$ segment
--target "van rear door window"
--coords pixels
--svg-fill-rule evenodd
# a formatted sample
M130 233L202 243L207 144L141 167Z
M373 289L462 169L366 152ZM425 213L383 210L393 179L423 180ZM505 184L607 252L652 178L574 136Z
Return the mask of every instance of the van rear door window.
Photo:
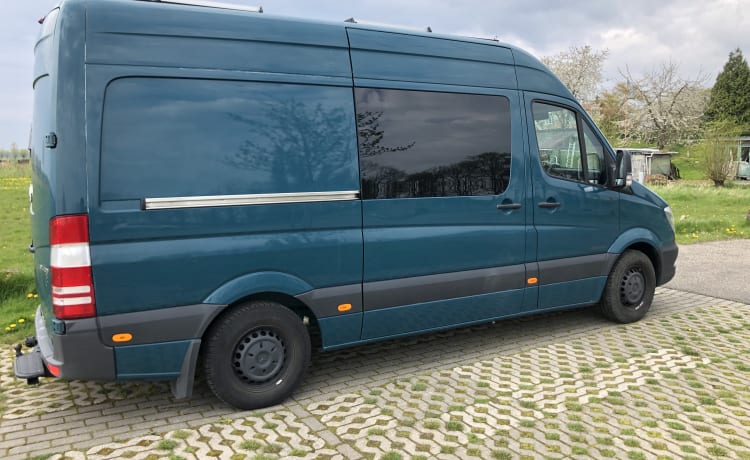
M506 191L510 178L511 156L511 136L509 100L501 96L367 88L355 88L358 137L363 199L497 195Z

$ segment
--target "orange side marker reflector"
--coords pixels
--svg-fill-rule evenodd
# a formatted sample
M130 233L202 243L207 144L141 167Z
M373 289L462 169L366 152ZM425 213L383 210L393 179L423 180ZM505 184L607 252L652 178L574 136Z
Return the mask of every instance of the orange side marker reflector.
M533 284L537 284L538 282L538 278L534 277L530 277L529 279L528 277L527 283L531 285Z
M352 309L352 305L348 303L344 304L342 304L338 305L338 311L341 312L346 312Z
M112 337L112 341L121 343L122 342L128 342L132 340L133 338L132 334L128 333L117 333L119 334L114 334Z

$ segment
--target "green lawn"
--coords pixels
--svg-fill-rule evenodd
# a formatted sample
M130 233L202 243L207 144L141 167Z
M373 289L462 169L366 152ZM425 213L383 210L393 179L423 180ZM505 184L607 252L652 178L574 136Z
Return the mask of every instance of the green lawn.
M703 171L703 165L702 160L695 155L689 156L686 154L680 154L672 157L672 162L679 170L681 179L686 180L701 180L705 178L705 174Z
M33 259L27 248L30 241L30 232L27 191L30 181L29 167L12 167L0 164L0 215L4 216L0 235L0 343L11 343L33 334L32 319L38 300L35 296L33 276ZM654 190L670 203L675 216L678 243L683 244L706 241L736 238L750 238L750 225L744 219L750 209L750 185L733 185L723 188L716 188L703 181L679 181L665 186L652 186Z
M30 182L30 168L0 164L0 216L2 216L2 232L0 232L0 343L16 342L26 336L33 335L33 317L38 301L35 297L33 274L33 256L27 251L31 240L30 231L28 189Z
M745 220L750 208L750 184L733 183L725 187L715 187L707 181L677 181L665 186L649 186L669 203L674 212L677 241L680 244L738 238L750 238L750 224Z

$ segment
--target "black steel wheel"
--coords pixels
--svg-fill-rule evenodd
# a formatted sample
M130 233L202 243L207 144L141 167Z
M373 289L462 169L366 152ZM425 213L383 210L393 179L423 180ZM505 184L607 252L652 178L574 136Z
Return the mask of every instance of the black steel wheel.
M235 373L242 380L249 383L265 383L278 375L285 363L286 354L284 340L274 329L260 328L251 331L239 341L235 347L233 365Z
M649 258L640 251L629 250L624 252L615 264L608 278L599 306L604 316L611 320L622 323L629 323L637 321L644 317L651 305L656 285L654 268Z
M310 359L310 339L306 328L296 314L284 306L274 302L258 301L234 307L218 319L207 332L203 363L208 385L218 398L239 409L255 409L280 403L290 395L302 380Z

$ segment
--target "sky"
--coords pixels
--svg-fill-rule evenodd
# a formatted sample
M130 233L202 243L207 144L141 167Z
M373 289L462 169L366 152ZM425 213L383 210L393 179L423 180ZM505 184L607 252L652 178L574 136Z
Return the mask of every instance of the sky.
M595 50L608 50L608 56L604 66L605 86L621 80L619 71L627 66L634 77L670 61L679 64L682 77L693 79L700 75L705 78L706 86L711 86L727 60L730 52L739 47L747 59L750 49L750 0L611 0L607 1L573 0L562 2L555 0L409 0L350 0L346 2L330 0L271 0L260 3L269 14L338 21L353 17L360 20L412 27L431 27L434 32L482 37L497 37L500 41L516 45L539 57L554 55L575 46L591 45ZM0 0L0 148L8 148L13 141L23 148L27 145L32 111L32 90L33 48L40 26L36 21L57 4L60 0ZM219 0L228 3L259 5L253 0Z

